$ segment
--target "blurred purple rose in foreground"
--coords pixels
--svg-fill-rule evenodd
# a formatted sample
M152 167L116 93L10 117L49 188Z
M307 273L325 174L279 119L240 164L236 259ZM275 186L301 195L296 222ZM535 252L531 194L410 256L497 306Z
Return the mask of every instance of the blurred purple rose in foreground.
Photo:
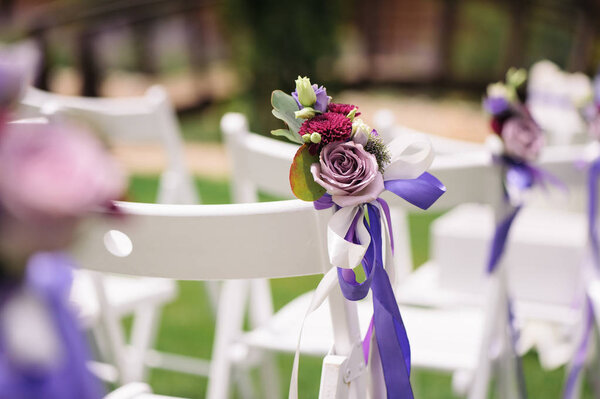
M120 197L125 187L124 174L99 141L89 133L69 125L43 124L10 124L5 126L0 134L0 240L2 244L0 250L4 256L18 261L36 251L61 249L70 241L78 217L100 206L109 205L110 201Z
M375 200L384 190L383 176L379 172L379 168L375 156L365 151L362 145L349 140L349 142L336 142L328 144L322 149L320 156L320 162L311 165L311 172L316 182L327 190L335 203L342 207L352 206Z
M10 62L6 59L0 58L0 109L10 108L16 104L23 93L26 83L26 76L22 68L16 63Z
M538 156L545 142L543 134L539 126L530 118L517 116L509 119L505 122L502 128L502 137L507 155L526 161L534 161Z

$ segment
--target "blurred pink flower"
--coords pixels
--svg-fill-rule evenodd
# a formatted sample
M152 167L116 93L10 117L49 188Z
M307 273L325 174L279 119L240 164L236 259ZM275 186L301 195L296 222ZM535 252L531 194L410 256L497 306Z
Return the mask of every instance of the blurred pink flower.
M525 161L534 161L538 156L545 142L543 134L540 128L531 118L523 117L512 117L505 122L502 128L501 136L504 142L506 153L509 155Z
M92 135L78 128L68 125L46 124L9 124L0 140L0 200L6 209L20 219L31 220L79 216L98 206L107 205L110 201L120 197L125 187L124 174L99 141Z
M63 249L70 242L79 217L97 207L109 205L111 200L119 199L125 187L124 174L99 141L92 135L74 126L51 124L7 124L0 138L0 252L7 260L20 263L35 251Z

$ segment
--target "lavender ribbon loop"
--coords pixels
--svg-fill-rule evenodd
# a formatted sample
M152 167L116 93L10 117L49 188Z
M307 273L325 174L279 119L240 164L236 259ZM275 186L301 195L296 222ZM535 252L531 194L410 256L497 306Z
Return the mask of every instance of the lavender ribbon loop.
M63 253L39 253L30 259L24 285L44 300L54 322L60 341L62 358L52 367L24 367L15 363L9 358L5 340L0 333L0 399L33 399L37 398L54 399L98 399L103 397L101 383L87 370L86 363L90 358L87 347L80 330L68 304L68 294L72 279L71 271L72 261Z
M422 209L427 209L442 195L446 192L446 188L439 180L429 173L425 172L415 179L404 179L388 180L384 182L385 189L392 192L412 204Z
M600 270L600 244L598 240L597 221L598 182L600 175L600 157L591 163L588 172L588 232L590 239L591 250L593 263L597 270ZM570 399L574 397L575 387L579 376L583 368L587 355L595 318L593 311L593 306L590 298L586 296L585 311L586 316L583 336L574 357L572 366L569 372L563 393L563 399Z

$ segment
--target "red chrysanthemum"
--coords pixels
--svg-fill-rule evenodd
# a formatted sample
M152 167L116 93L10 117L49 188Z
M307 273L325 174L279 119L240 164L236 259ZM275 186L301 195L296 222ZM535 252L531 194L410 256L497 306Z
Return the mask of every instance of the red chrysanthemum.
M319 115L305 121L302 125L299 131L299 135L302 136L305 134L319 133L321 136L321 141L316 149L317 150L329 143L339 141L345 141L349 139L352 132L352 123L349 118L341 114L332 112L326 112L326 113Z
M357 109L358 111L358 107L354 105L350 104L332 103L331 102L328 106L328 112L332 112L340 114L347 116L353 109ZM354 116L358 116L362 113L358 112Z

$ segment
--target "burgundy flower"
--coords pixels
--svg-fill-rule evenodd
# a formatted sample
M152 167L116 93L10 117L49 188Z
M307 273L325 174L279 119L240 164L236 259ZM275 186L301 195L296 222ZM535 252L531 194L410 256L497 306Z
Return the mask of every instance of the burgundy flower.
M378 164L375 156L364 150L363 146L352 141L331 143L325 146L321 152L319 163L311 164L311 172L315 181L324 188L332 195L332 200L341 207L352 206L373 201L384 191L383 177L379 170Z
M501 134L503 123L499 118L495 117L490 120L490 124L491 128L497 135L501 135Z
M354 109L358 109L358 107L354 105L350 104L332 103L330 103L328 107L328 112L331 112L341 114L345 116L346 116ZM358 116L362 113L358 112L354 116Z
M316 147L316 151L310 151L316 153L319 149L323 148L326 144L338 141L345 141L350 138L352 131L352 123L349 118L337 113L329 112L315 116L314 118L306 120L302 125L299 131L299 135L302 136L305 134L319 133L321 136L321 142Z

